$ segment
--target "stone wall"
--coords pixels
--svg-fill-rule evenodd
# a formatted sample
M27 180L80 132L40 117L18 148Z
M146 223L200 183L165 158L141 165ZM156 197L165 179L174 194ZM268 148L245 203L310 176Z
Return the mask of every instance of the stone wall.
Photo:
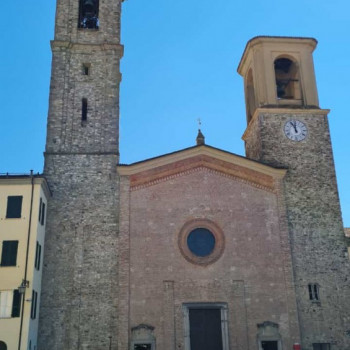
M39 349L47 350L64 349L107 349L112 335L113 345L112 349L116 349L117 287L117 245L118 223L118 181L115 168L116 156L68 155L46 156L45 173L53 194L48 206L41 306L40 314Z
M334 164L326 111L305 111L276 113L271 108L270 112L264 111L253 121L260 126L252 129L259 133L261 138L261 157L256 159L274 166L288 167L288 171L284 183L289 231L292 246L293 260L298 307L303 349L312 350L312 343L318 343L323 342L332 344L332 349L346 349L350 347L350 339L347 334L350 328L350 305L348 301L350 297L350 283L348 278L350 269L340 209ZM283 128L286 120L295 119L302 121L308 127L308 136L304 141L298 142L291 141L284 136ZM309 300L308 289L308 283L318 284L319 288L320 302L313 302ZM258 150L253 154L259 154Z
M115 0L99 1L99 30L78 28L79 0L57 0L55 39L51 44L53 55L44 173L53 192L53 196L48 208L43 277L42 300L40 316L39 350L70 349L104 349L108 348L117 349L117 315L118 289L117 246L119 199L119 181L115 171L118 160L119 114L119 84L121 79L119 64L123 51L120 41L120 29L121 1ZM82 120L82 101L87 98L87 120ZM84 65L89 66L89 73L84 72Z

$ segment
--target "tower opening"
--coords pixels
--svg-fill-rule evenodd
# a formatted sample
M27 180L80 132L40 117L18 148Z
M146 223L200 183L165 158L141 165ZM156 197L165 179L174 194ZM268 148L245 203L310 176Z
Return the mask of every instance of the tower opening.
M250 121L251 120L256 109L255 96L254 85L252 68L248 72L246 79L246 101L247 117L247 121L248 125Z
M283 57L275 60L274 65L276 84L276 93L278 99L288 99L301 100L301 91L300 86L299 71L296 63L288 58Z
M82 114L81 118L83 122L86 121L87 121L88 103L88 102L86 98L83 98L82 101Z
M99 7L99 0L80 0L79 11L79 21L78 26L79 28L92 29L98 29L99 27L99 21L98 17Z

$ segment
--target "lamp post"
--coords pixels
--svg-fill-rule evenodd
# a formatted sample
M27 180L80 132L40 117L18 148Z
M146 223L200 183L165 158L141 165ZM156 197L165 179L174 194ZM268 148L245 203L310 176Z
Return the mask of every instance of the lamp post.
M26 288L29 288L29 281L24 279L23 279L21 284L18 288L19 293L21 294L25 294Z

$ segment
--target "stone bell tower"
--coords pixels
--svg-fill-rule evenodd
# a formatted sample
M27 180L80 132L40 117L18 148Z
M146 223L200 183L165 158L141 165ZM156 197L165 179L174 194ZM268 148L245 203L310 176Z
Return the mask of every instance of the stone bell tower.
M348 335L350 327L350 302L350 282L348 278L350 271L350 266L346 251L346 245L340 208L328 122L328 110L320 109L318 99L312 54L318 42L313 38L257 37L249 40L238 68L238 73L244 77L247 117L247 128L243 136L245 143L247 157L273 166L288 168L284 184L287 215L291 245L295 287L297 299L302 349L350 349L350 339Z
M117 255L118 209L119 203L116 167L118 160L119 84L121 80L119 65L124 49L120 44L120 32L121 0L57 0L55 36L51 44L53 56L44 172L53 192L53 198L49 205L45 251L39 333L39 349L116 349L117 289Z

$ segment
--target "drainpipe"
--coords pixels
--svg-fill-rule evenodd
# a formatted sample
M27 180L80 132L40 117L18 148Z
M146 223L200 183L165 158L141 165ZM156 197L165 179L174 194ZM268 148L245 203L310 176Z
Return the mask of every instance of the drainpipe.
M24 277L23 281L27 281L28 258L29 254L30 239L31 229L32 213L33 205L34 183L34 181L33 170L30 171L31 183L31 198L30 205L29 222L28 227L27 242L26 253L25 266ZM25 300L25 291L22 295L22 300L21 305L22 303L21 313L20 330L19 335L18 350L21 350L22 335L23 323L24 314Z

